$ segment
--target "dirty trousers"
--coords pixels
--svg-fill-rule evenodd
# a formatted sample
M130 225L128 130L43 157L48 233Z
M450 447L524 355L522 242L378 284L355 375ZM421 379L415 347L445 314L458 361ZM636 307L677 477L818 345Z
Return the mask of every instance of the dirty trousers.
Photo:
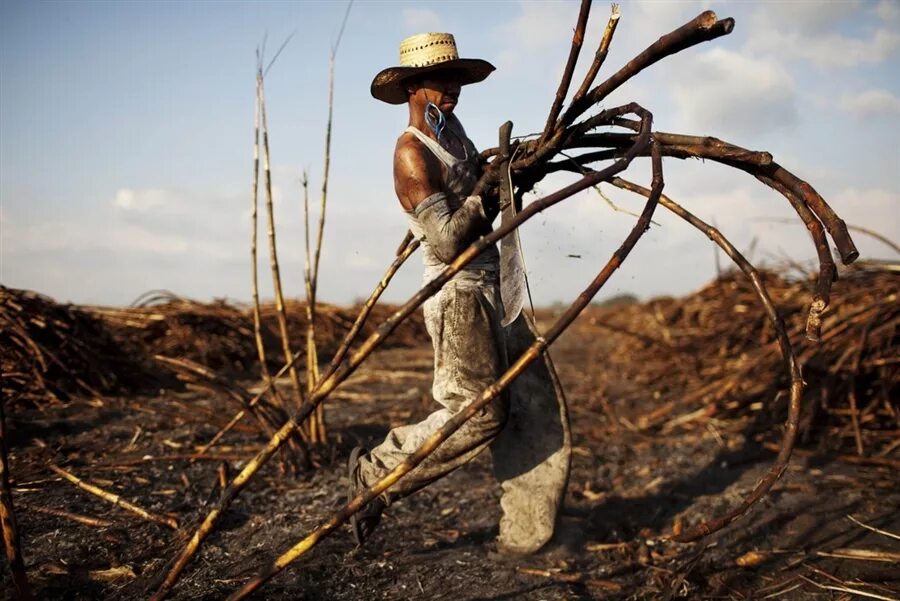
M532 363L512 385L453 434L434 453L385 493L388 504L404 497L457 469L490 445L496 478L501 486L501 517L498 542L502 550L518 553L534 552L550 540L568 479L571 445L565 401L557 395L543 356ZM505 328L500 325L503 313L497 272L474 270L461 272L424 304L425 323L434 347L433 397L443 408L429 415L423 422L391 429L383 442L360 459L360 478L369 487L408 457L449 418L480 396L534 340L534 333L523 315Z

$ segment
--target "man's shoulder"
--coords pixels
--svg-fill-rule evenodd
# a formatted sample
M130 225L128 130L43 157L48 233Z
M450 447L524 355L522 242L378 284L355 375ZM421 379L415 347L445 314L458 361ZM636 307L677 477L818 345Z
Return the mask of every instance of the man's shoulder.
M441 189L442 175L441 163L421 140L413 134L406 132L398 141L394 156L394 172L395 186L399 197L404 198L413 188L426 188L432 192Z
M426 150L426 146L416 135L406 129L397 139L395 150L395 155L412 153L421 154Z
M394 158L395 167L404 166L408 167L413 166L420 167L429 165L437 160L428 147L415 135L407 131L402 134L398 139L395 147Z

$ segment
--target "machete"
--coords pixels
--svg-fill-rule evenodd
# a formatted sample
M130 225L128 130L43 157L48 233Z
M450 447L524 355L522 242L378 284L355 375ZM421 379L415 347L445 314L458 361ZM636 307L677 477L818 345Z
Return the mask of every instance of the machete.
M519 315L524 305L526 291L525 270L520 248L518 229L514 229L500 241L500 275L501 297L504 310L503 327L511 324ZM499 134L500 173L499 200L501 211L501 228L515 218L516 212L509 165L511 160L510 141L513 124L508 121L500 127Z

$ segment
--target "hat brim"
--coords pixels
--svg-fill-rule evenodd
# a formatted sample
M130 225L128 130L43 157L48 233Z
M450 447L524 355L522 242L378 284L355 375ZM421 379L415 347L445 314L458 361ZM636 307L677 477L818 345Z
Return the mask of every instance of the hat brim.
M436 71L452 70L459 72L459 85L466 85L483 81L495 68L491 63L481 59L455 59L421 67L391 67L383 70L376 75L372 82L370 90L373 97L384 102L396 105L407 103L407 92L403 84L404 81L412 77Z

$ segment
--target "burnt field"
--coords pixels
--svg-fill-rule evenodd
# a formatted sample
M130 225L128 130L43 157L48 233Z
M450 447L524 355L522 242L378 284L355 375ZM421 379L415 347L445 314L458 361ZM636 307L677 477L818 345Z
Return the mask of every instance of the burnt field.
M782 440L790 386L774 332L743 276L728 274L686 298L588 308L550 349L568 398L574 448L571 479L557 538L533 557L499 558L490 553L500 511L488 455L390 509L373 539L359 550L343 527L264 586L254 598L328 600L409 599L900 599L900 410L897 405L900 274L884 268L846 271L832 289L832 305L823 316L821 342L806 341L806 312L814 283L765 273L766 284L783 317L805 380L798 442L787 469L770 492L737 522L696 543L676 544L671 536L737 505L771 467ZM222 488L268 440L267 431L283 416L275 409L241 420L211 448L204 447L261 387L251 316L225 303L197 304L164 294L145 298L142 306L123 309L66 306L24 291L1 289L3 391L11 493L27 577L37 599L140 599L152 596L168 564L220 496ZM435 408L430 398L431 349L419 316L409 320L330 397L326 405L327 442L302 453L300 440L274 457L232 504L168 597L174 599L223 599L344 505L346 486L344 462L352 446L374 444L393 426L420 419ZM357 313L353 308L320 306L317 340L323 370ZM271 373L280 368L274 311L262 315ZM143 518L73 484L66 473L147 511ZM288 304L291 339L304 339L303 305ZM11 572L4 556L2 574L3 598L16 598ZM363 328L366 335L392 311L380 307ZM541 310L537 325L547 327L555 315ZM286 376L277 383L288 400L291 383Z

